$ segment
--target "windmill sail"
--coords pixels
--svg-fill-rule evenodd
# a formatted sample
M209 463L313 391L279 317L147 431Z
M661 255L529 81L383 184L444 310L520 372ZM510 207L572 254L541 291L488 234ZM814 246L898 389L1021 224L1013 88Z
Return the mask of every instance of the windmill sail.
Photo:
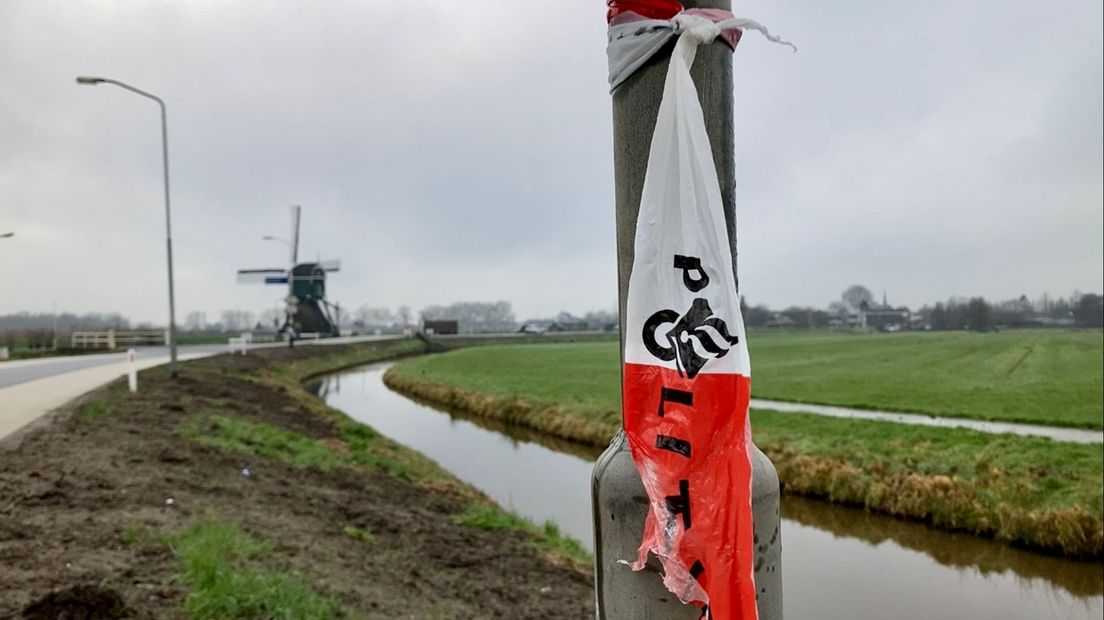
M237 272L237 283L242 284L286 284L288 275L287 269L242 269Z

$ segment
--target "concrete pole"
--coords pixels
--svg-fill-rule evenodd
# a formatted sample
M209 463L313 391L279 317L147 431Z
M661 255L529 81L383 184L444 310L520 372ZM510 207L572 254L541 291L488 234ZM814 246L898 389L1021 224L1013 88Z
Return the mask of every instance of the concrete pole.
M634 572L619 560L634 560L641 540L648 501L623 433L619 432L595 465L592 480L592 494L595 541L595 580L598 618L602 620L697 620L700 609L683 604L663 586L654 558L643 571ZM613 94L613 120L616 205L616 225L622 362L624 352L625 312L628 284L634 257L634 243L637 218L649 151L673 43L627 79ZM735 271L736 265L735 171L733 123L733 79L731 49L721 41L699 47L692 72L702 106L719 180ZM755 535L755 576L759 614L762 620L782 619L781 545L779 526L779 484L774 466L756 446L753 456L753 516ZM685 8L731 8L730 0L682 0Z

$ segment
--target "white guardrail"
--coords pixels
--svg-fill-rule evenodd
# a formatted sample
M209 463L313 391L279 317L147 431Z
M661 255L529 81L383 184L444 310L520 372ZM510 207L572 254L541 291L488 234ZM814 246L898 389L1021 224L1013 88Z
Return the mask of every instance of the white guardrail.
M111 350L118 348L127 348L137 346L148 346L165 345L168 339L166 330L122 331L108 330L101 332L91 332L87 331L73 332L71 338L71 346L75 348L105 348Z

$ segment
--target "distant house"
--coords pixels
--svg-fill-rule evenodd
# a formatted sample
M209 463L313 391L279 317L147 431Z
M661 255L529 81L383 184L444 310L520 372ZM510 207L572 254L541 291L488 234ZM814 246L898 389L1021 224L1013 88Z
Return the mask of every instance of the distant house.
M911 311L906 307L893 307L887 304L883 295L883 304L871 303L865 301L861 302L854 319L856 327L876 329L880 331L894 331L909 327L911 323Z
M919 328L921 323L919 315L914 315L906 306L894 307L887 303L886 296L883 292L883 300L881 304L874 301L861 301L857 307L846 304L839 304L835 309L836 315L828 321L828 326L833 329L851 328L856 329L875 329L881 331L895 331L902 329Z
M446 335L454 335L459 333L459 322L456 320L423 320L423 332L427 334Z

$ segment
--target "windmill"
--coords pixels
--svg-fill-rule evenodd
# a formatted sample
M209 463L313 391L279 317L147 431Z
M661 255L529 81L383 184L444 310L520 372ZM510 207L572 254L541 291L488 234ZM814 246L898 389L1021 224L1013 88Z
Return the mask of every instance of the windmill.
M320 260L316 262L298 262L300 206L291 206L291 240L267 235L263 239L284 242L289 246L290 254L289 267L281 268L244 269L237 271L237 282L243 284L286 285L287 289L285 322L279 329L279 333L287 335L290 339L309 332L324 337L339 335L339 327L330 310L338 307L327 300L325 294L326 274L338 271L340 267L340 260Z

